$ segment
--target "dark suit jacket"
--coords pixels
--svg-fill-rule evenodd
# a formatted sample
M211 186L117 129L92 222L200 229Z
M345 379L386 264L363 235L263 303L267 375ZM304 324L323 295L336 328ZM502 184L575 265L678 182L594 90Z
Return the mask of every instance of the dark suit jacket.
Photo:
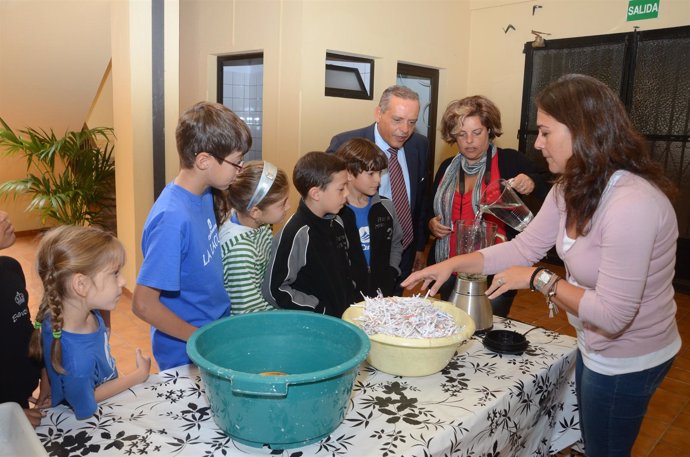
M418 251L423 251L427 238L427 223L428 219L426 215L427 210L425 201L428 197L427 193L429 188L427 181L429 161L429 144L426 137L415 132L404 144L404 150L409 174L411 210L414 227L414 239L412 245ZM366 138L375 143L374 130L376 126L375 123L367 127L341 133L333 137L327 151L333 153L346 141L355 138Z

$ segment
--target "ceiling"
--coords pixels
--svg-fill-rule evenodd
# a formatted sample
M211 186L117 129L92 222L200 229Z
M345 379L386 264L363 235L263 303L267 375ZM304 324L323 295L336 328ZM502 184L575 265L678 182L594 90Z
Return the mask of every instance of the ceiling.
M0 115L14 130L29 127L54 130L57 134L69 129L79 129L85 122L111 58L110 35L110 0L0 0Z

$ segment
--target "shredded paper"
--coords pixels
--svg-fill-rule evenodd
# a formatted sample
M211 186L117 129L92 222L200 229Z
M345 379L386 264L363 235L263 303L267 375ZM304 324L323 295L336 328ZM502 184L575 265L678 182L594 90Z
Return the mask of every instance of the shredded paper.
M356 319L367 335L382 334L407 338L434 338L450 336L460 331L451 315L433 306L430 300L419 296L407 297L379 297L364 297L364 309L362 315Z

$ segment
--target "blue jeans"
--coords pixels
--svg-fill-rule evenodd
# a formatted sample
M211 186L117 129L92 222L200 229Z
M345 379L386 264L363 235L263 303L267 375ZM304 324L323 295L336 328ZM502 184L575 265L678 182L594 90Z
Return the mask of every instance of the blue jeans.
M576 369L576 387L580 418L580 424L587 457L613 457L622 456L629 457L652 395L668 372L675 357L655 367L639 372L609 376L596 373L584 366L581 354L578 350Z

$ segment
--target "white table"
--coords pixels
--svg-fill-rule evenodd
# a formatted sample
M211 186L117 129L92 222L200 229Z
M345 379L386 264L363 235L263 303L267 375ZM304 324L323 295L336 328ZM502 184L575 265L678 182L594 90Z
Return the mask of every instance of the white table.
M36 432L50 455L97 455L239 456L256 454L294 456L378 456L382 457L477 456L499 453L504 456L528 456L552 454L579 441L580 435L574 381L576 343L573 338L537 328L529 333L530 347L523 355L500 355L485 350L479 338L474 337L463 345L447 367L440 373L420 378L392 376L378 371L365 364L360 368L345 421L328 437L316 444L281 452L248 447L235 442L218 429L212 418L197 367L192 365L175 368L151 376L147 382L100 404L97 413L90 419L78 421L67 406L51 408ZM495 318L495 327L525 331L531 327L514 321Z

